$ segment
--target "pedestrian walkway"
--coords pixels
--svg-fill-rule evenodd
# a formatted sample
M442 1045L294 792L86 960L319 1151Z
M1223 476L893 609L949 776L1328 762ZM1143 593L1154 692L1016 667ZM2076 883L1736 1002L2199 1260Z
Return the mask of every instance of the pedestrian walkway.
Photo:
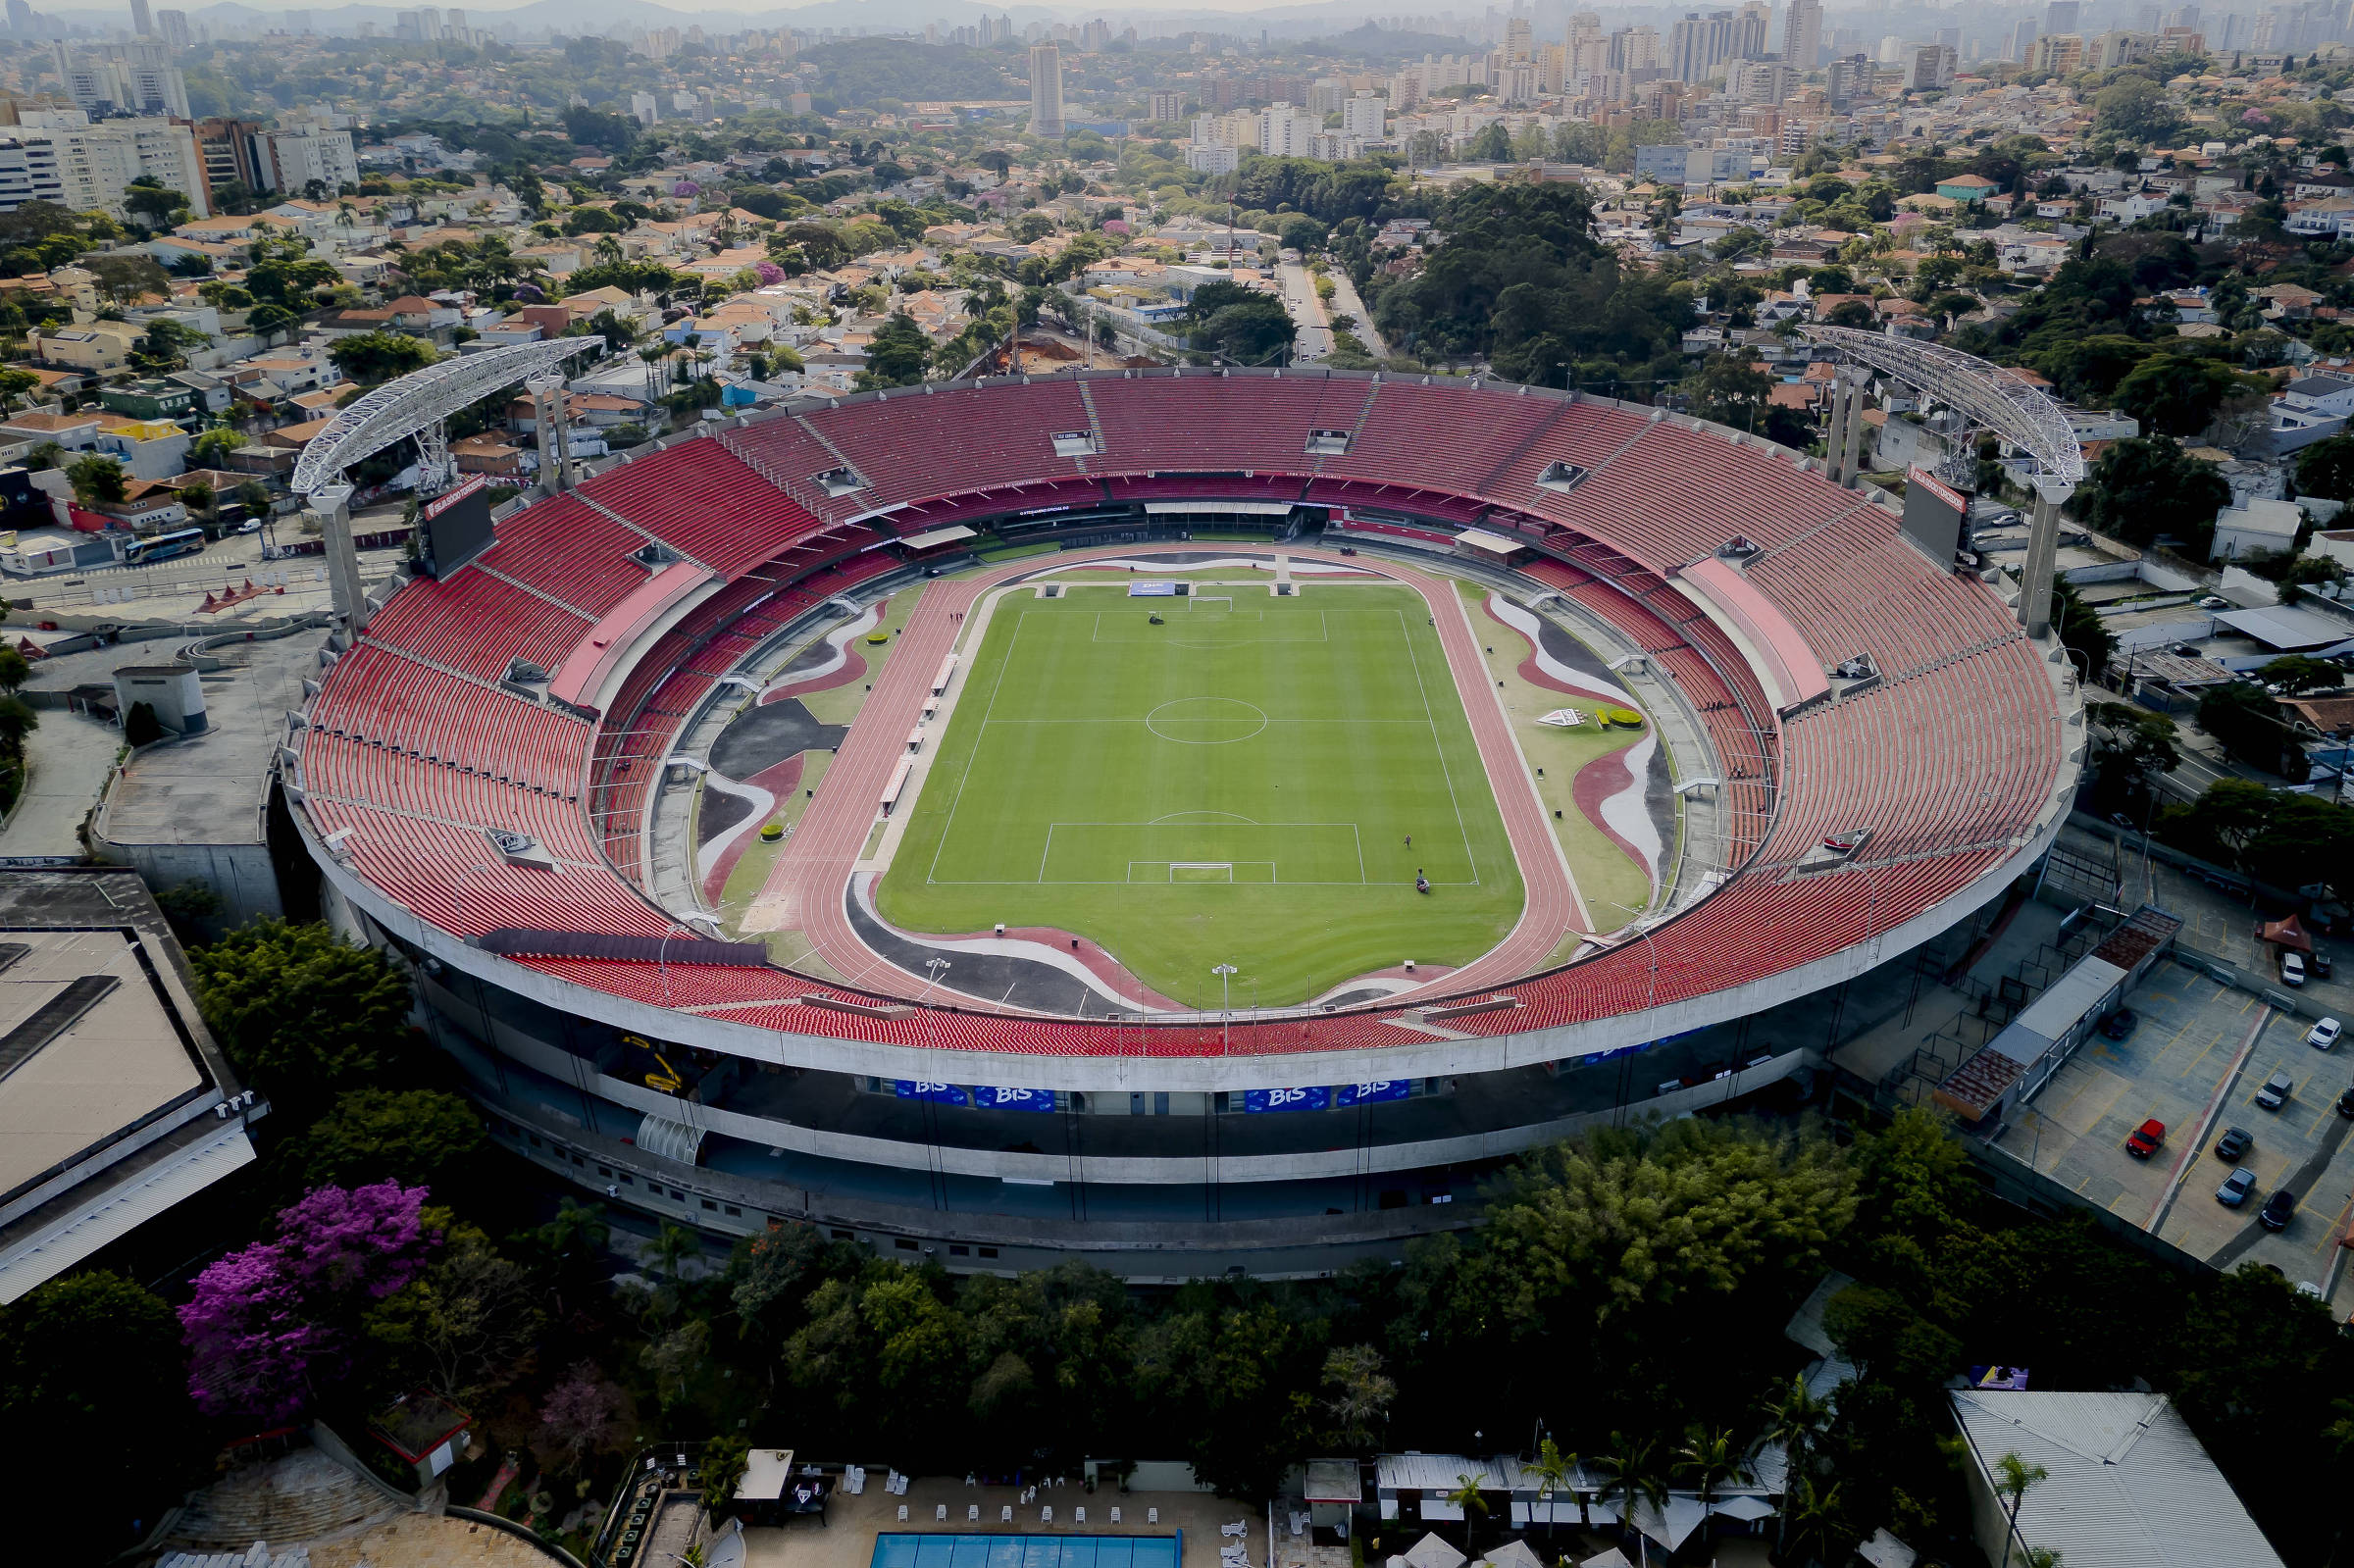
M40 725L26 739L29 784L0 834L0 858L79 857L85 850L78 832L98 800L121 743L120 733L110 725L64 710L40 709Z

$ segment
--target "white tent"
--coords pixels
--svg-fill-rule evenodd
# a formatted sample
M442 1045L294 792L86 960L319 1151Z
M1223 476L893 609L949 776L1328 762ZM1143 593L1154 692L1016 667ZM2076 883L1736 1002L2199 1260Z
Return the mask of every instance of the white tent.
M1483 1560L1494 1568L1547 1568L1543 1560L1524 1541L1513 1540L1485 1554Z
M1613 1546L1594 1557L1585 1560L1579 1568L1635 1568L1633 1562L1618 1548Z
M1680 1547L1705 1521L1706 1513L1696 1498L1670 1492L1663 1517L1646 1501L1637 1504L1629 1517L1635 1528L1672 1552Z
M1745 1522L1752 1522L1773 1516L1775 1509L1772 1504L1756 1495L1740 1494L1717 1499L1710 1510L1714 1514Z
M1404 1554L1404 1560L1412 1568L1460 1568L1467 1560L1462 1553L1434 1533L1427 1533Z

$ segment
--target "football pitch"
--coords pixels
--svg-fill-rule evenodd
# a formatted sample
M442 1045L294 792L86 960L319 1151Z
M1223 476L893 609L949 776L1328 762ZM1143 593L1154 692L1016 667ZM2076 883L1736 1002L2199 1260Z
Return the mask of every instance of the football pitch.
M1191 598L1128 598L1121 585L1076 587L1051 600L1012 592L997 606L923 787L877 894L882 913L904 930L945 935L1022 926L1055 927L1099 942L1154 989L1189 1005L1219 1005L1218 964L1233 964L1236 1006L1297 1004L1356 975L1405 961L1460 965L1504 938L1522 909L1523 885L1438 637L1419 595L1397 584L1309 584L1300 597L1274 597L1264 586L1199 584Z

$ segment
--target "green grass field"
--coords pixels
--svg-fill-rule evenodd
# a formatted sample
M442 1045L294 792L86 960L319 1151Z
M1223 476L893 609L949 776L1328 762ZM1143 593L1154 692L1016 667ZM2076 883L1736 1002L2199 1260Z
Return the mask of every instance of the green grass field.
M1402 959L1460 965L1503 938L1521 910L1523 886L1441 647L1419 597L1402 586L1310 584L1299 598L1273 598L1264 586L1203 586L1190 599L1132 599L1119 587L1081 587L1051 601L1010 594L998 607L878 895L883 913L905 930L948 934L1006 926L1055 926L1100 942L1154 988L1189 1005L1218 1004L1217 963L1234 963L1236 1003L1293 1004ZM1429 895L1415 892L1417 868L1432 882Z

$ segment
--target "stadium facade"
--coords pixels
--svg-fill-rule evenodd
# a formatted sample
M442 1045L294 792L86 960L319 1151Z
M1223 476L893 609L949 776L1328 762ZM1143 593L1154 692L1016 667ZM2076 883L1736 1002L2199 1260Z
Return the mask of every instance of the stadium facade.
M503 1141L613 1202L727 1236L793 1219L958 1269L1013 1269L1080 1255L1139 1282L1224 1272L1317 1274L1465 1223L1477 1184L1518 1151L1602 1121L1701 1109L1806 1068L1799 1032L1751 1029L1945 933L1998 897L2047 850L2065 816L2083 743L2077 700L2056 642L2027 637L1994 588L1915 541L1896 513L1781 447L1648 408L1513 386L1347 373L1093 372L863 396L829 408L749 417L635 456L505 516L338 638L282 764L284 795L341 920L412 961L432 1035L459 1060ZM1608 658L1656 716L1684 832L1642 920L1568 956L1280 1014L1078 1016L1010 1010L911 963L778 968L756 944L723 939L694 868L689 809L717 726L820 637L927 571L1011 583L1091 551L1130 558L1195 551L1212 529L1223 553L1349 549L1478 582ZM778 924L856 917L855 854L810 851ZM952 632L918 610L881 678L922 683Z

